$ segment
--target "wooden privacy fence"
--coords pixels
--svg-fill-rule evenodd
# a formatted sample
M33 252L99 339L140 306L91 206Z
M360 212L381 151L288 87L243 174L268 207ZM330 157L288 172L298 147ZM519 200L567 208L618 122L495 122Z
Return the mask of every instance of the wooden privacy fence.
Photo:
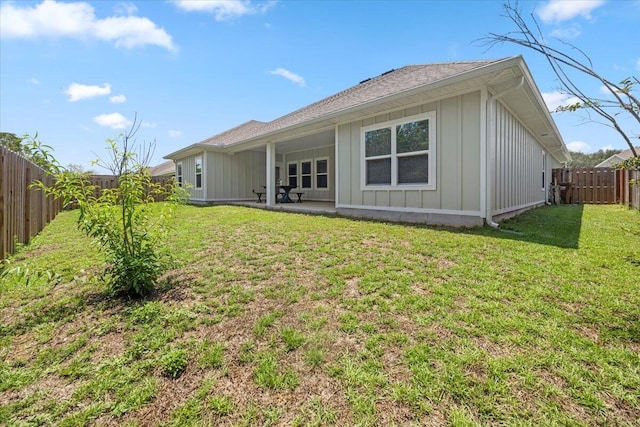
M28 189L30 183L41 179L47 186L53 183L52 177L46 175L44 170L15 153L4 147L0 147L0 260L13 253L16 248L16 243L25 243L43 229L47 223L54 219L61 208L61 201L45 196L39 189Z
M584 204L625 204L640 210L640 185L631 186L632 180L640 178L640 171L619 170L610 168L583 168L567 169L561 168L553 170L552 182L563 187L561 196L563 203Z

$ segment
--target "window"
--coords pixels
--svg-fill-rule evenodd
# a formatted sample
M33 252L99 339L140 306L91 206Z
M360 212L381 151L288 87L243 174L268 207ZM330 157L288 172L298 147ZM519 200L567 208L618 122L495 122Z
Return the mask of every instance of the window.
M198 155L195 159L195 188L202 188L202 157Z
M287 165L288 184L291 186L296 187L298 186L298 163L296 162L289 162Z
M542 151L542 191L545 191L546 185L546 166L547 168L546 162L547 164L546 157L546 153Z
M328 189L328 158L321 158L319 159L315 159L315 177L316 179L315 188L321 190Z
M312 189L312 161L300 161L301 175L301 188L306 189Z
M179 187L182 187L183 183L183 181L182 162L178 162L176 165L176 180Z
M435 188L435 112L423 114L389 122L365 127L362 131L362 140L364 157L363 168L363 186L421 186L431 188Z

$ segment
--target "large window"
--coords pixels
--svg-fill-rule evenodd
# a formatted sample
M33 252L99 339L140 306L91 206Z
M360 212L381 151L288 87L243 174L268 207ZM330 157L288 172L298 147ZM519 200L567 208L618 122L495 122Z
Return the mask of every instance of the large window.
M300 161L301 177L301 189L312 189L312 161L310 160Z
M195 188L202 188L202 157L198 155L195 159Z
M368 126L362 129L362 140L364 157L363 166L363 186L381 186L386 187L409 186L418 186L428 188L435 188L435 112L423 114L389 122Z
M315 180L316 178L315 187L318 190L324 190L328 189L328 158L316 158L315 161Z
M288 184L291 186L296 187L298 186L298 163L294 161L295 162L289 162L287 165Z
M183 179L182 162L178 162L176 165L176 180L179 187L182 187L183 183Z

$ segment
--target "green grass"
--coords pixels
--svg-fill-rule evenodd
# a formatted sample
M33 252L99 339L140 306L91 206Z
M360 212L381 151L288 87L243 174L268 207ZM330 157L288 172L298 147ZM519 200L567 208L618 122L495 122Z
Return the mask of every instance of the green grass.
M302 426L339 425L638 425L640 418L640 214L618 206L553 206L535 210L503 223L501 229L448 229L272 212L240 207L184 207L179 211L174 232L165 245L175 257L175 267L161 278L156 292L145 300L111 300L99 277L105 260L92 243L75 228L76 212L63 212L0 270L0 425L291 425Z

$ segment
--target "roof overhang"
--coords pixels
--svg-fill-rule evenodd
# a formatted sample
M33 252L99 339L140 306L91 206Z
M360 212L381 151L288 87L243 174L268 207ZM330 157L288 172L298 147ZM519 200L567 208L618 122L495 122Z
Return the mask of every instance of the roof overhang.
M525 125L544 148L560 163L566 163L571 159L568 151L533 79L521 55L499 61L420 86L304 121L234 143L222 146L214 146L209 144L197 143L165 156L168 160L183 157L204 151L218 151L232 153L259 148L268 143L275 143L287 141L304 136L325 131L338 125L365 119L380 114L446 98L459 94L467 93L485 88L492 92L500 91L504 86L513 84L513 80L524 78L524 84L502 97L501 101L522 120L526 118Z
M201 153L207 151L224 151L220 146L203 143L199 142L188 146L164 156L163 158L166 159L177 160L186 157Z

